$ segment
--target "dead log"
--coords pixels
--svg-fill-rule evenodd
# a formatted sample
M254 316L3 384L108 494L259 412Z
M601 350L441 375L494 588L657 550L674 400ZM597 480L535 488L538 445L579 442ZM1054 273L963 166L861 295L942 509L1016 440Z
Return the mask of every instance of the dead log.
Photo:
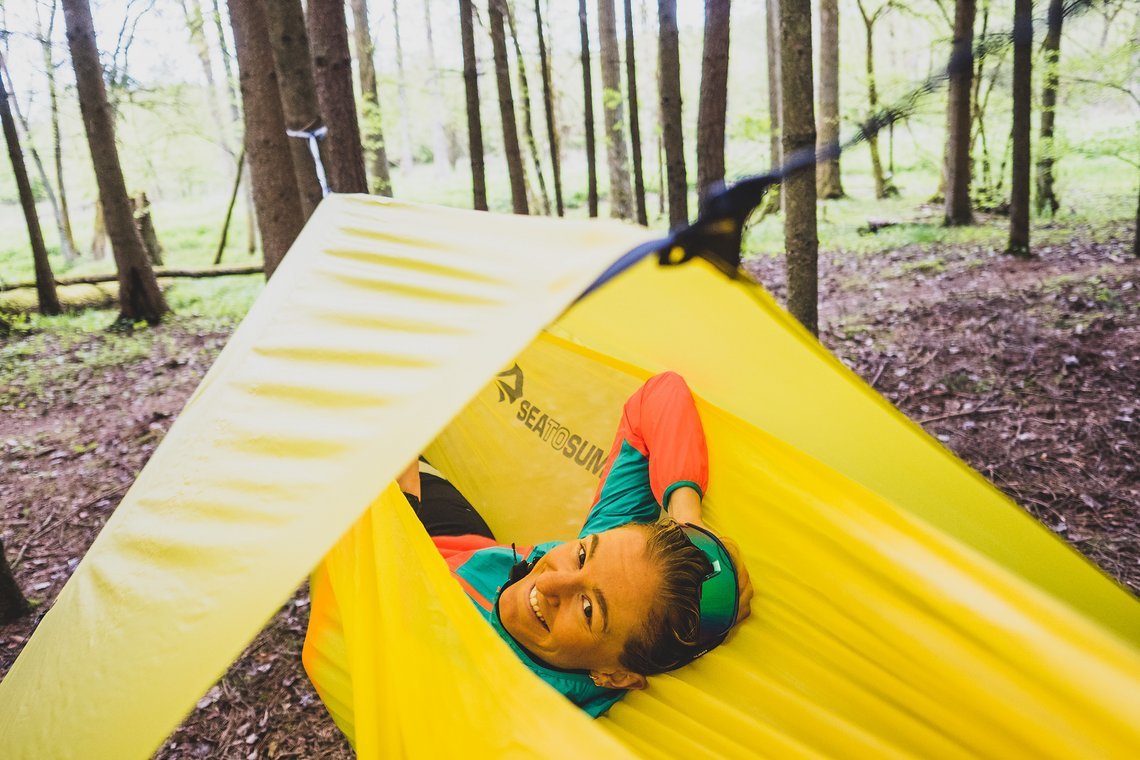
M263 266L230 266L228 267L215 267L203 269L188 269L158 268L154 270L156 278L203 278L236 275L264 274ZM59 278L55 280L57 286L64 286L82 284L97 284L118 281L117 273L82 276L70 278ZM35 287L35 282L6 283L0 282L0 292L18 289Z

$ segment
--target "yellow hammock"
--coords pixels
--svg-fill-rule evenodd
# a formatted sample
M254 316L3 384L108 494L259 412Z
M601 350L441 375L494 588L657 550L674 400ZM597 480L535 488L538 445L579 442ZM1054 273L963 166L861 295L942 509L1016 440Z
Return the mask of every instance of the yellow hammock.
M6 758L130 758L150 755L313 567L314 610L305 660L321 695L362 756L706 756L1135 757L1140 746L1140 605L901 415L824 351L756 286L731 281L701 261L667 269L645 261L569 310L568 306L614 259L647 239L647 231L617 224L506 217L349 196L327 198L80 565L0 687L0 745ZM473 500L500 537L523 542L572 535L596 482L590 447L607 447L622 399L649 373L679 370L693 387L710 443L709 523L740 541L756 585L752 616L720 649L679 672L657 678L594 722L534 677L478 617L394 486L384 486L421 450Z

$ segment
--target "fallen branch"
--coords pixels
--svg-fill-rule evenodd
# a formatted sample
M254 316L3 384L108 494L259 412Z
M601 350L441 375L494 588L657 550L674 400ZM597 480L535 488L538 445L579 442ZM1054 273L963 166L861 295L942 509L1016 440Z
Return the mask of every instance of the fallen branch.
M201 278L238 275L262 274L264 270L262 266L231 266L227 267L215 267L204 269L187 269L155 268L154 273L157 278ZM112 282L117 282L118 278L117 274L112 273L68 278L59 278L55 280L57 286L65 286L83 284L96 284ZM0 292L25 288L34 288L37 283L33 282L0 283Z

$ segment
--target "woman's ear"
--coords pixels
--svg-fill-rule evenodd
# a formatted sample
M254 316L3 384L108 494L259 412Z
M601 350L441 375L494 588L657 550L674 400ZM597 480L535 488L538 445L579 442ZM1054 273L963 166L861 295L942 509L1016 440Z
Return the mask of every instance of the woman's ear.
M647 678L643 675L619 669L608 672L597 670L593 670L590 674L595 685L613 689L643 689L647 687Z

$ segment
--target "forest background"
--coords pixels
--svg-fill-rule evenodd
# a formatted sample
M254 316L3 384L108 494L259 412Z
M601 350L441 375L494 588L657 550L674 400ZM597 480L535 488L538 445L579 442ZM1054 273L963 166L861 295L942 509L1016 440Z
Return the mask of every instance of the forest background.
M1046 1L1032 4L1037 23L1032 51L1032 162L1051 154L1058 207L1031 210L1030 261L1007 258L1012 159L1013 53L1008 46L975 63L978 86L970 132L973 225L944 226L943 165L947 142L947 90L922 97L911 116L878 135L879 171L865 142L845 152L840 162L843 196L811 203L818 224L821 340L864 378L1046 524L1134 591L1140 588L1136 406L1140 391L1140 329L1135 242L1140 162L1140 8L1123 0L1109 0L1067 17L1061 38L1054 137L1041 139ZM140 319L113 333L115 283L59 288L67 313L53 318L37 315L35 290L5 287L34 280L35 272L14 173L0 171L0 311L7 330L0 343L1 541L34 612L3 630L2 675L222 344L265 284L261 274L161 280L172 315L155 327ZM164 268L199 271L214 266L235 180L241 137L234 42L225 4L200 0L93 0L91 7L123 171L131 194L145 193ZM392 195L405 200L470 208L473 196L459 11L456 2L368 2L379 109L364 106L355 70L356 102L367 149L375 126L382 130ZM97 185L60 12L54 0L0 1L0 46L50 265L57 280L113 273L114 264L97 224ZM303 587L160 752L164 756L328 756L346 752L296 663L307 600ZM535 214L555 205L552 155L558 155L567 217L590 215L578 3L541 2L558 148L552 152L544 127L538 27L532 5L516 0L506 40L528 208ZM873 19L874 100L893 104L947 64L954 25L954 0L838 0L840 134L847 139L871 113L868 22ZM768 3L737 3L731 10L723 164L728 181L768 170L779 125L769 96ZM663 232L671 226L664 125L659 104L659 3L631 2L648 225ZM698 124L706 3L676 2L686 204L690 220L698 209ZM514 209L486 3L478 3L474 29L489 209L504 214ZM622 85L604 88L596 1L587 5L600 216L613 213L602 118L606 105L623 104L627 146L629 105L623 3L615 3ZM746 266L781 298L786 294L784 213L772 205L753 216L745 237ZM222 266L262 269L258 236L243 181L221 253ZM1015 0L978 0L974 34L1010 30ZM62 243L57 206L66 196L75 251ZM819 89L820 18L813 12L811 27L816 96ZM53 133L48 60L59 98L58 137ZM527 77L532 126L527 129L519 63ZM380 189L370 161L369 187Z

